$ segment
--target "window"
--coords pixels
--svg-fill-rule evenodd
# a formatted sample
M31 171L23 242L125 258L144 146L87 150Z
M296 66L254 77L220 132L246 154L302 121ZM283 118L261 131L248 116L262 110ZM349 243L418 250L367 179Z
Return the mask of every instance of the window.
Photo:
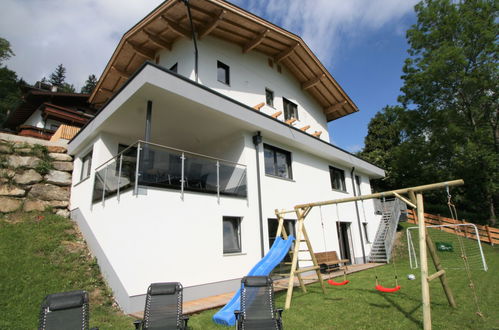
M292 118L299 119L298 116L297 105L294 103L290 101L285 98L283 98L284 118L286 120L288 120Z
M271 90L266 88L265 90L266 100L266 104L272 107L274 106L274 92Z
M80 181L81 181L89 177L91 172L92 154L93 150L90 150L81 160L82 164L81 169Z
M54 130L55 131L59 128L60 124L51 124L50 126L50 130Z
M218 81L228 85L230 85L230 70L229 66L219 61L217 61L217 79Z
M368 223L364 222L363 225L364 232L366 243L370 243L368 232Z
M270 249L276 239L276 235L278 227L278 220L275 218L268 218L268 226L269 246ZM285 230L286 230L287 236L292 235L296 238L296 233L295 226L296 220L288 219L284 219L283 225Z
M265 172L265 174L271 175L289 179L292 179L291 156L291 153L287 151L265 144L264 145Z
M174 72L177 73L178 71L178 63L176 63L170 67L169 70Z
M240 232L241 218L239 217L223 217L223 254L230 253L237 253L241 252L241 236Z
M338 190L346 192L345 178L344 171L331 166L329 166L330 176L332 189Z

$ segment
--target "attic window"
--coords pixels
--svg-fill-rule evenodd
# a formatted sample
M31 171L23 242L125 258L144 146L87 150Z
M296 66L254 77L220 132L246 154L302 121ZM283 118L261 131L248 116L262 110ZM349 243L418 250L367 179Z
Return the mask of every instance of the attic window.
M222 83L229 85L230 85L230 70L229 66L219 61L217 61L217 80Z
M272 69L274 64L274 63L272 59L270 58L268 58L268 64Z
M178 71L178 63L176 63L170 67L169 70L174 72L177 73Z
M269 106L274 107L274 92L271 90L267 88L265 90L266 100L266 104Z
M298 116L297 105L294 103L285 98L283 98L283 99L284 119L287 120L294 118L298 120L299 119Z

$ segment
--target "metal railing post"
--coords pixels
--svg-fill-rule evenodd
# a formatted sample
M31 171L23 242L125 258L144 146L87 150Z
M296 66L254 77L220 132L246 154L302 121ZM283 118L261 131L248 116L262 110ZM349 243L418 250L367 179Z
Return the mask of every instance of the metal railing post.
M122 166L122 162L123 154L121 154L120 157L119 163L118 178L117 195L117 200L119 203L120 199L120 192L121 182Z
M142 143L138 142L137 151L136 168L135 175L134 194L136 197L138 194L138 182L139 172L140 160L141 148L141 144Z
M220 204L220 169L220 163L217 159L216 165L217 183L217 203Z
M184 191L185 173L184 169L185 163L185 157L183 152L181 155L181 200L184 200Z
M103 184L102 201L102 206L105 206L105 194L106 188L107 174L108 168L106 165L104 176Z

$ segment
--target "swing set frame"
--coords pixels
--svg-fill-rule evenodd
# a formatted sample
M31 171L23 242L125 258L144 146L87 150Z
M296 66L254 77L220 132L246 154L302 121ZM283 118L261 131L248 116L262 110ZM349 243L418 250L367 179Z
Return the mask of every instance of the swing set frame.
M285 309L290 309L294 285L294 277L297 276L301 289L306 293L307 291L301 275L304 272L315 271L322 288L323 293L325 293L325 287L320 268L315 257L312 246L307 233L304 222L309 213L314 207L366 200L377 198L394 197L398 198L417 211L419 236L420 255L421 287L422 293L424 329L428 330L432 328L431 319L431 312L429 282L439 277L443 289L446 295L448 302L451 307L456 307L455 300L447 280L445 271L442 266L432 241L426 230L424 218L424 208L423 191L433 190L463 185L463 180L448 181L400 189L365 195L296 205L293 210L275 210L276 217L279 222L276 237L282 236L285 239L289 238L284 228L284 214L295 213L297 218L297 230L296 237L292 253L292 259L285 305ZM428 272L428 265L427 248L437 271L430 276ZM298 269L298 261L312 261L312 266L301 268ZM299 259L299 253L309 252L311 259ZM300 250L300 242L305 242L308 250ZM401 196L407 193L407 197Z

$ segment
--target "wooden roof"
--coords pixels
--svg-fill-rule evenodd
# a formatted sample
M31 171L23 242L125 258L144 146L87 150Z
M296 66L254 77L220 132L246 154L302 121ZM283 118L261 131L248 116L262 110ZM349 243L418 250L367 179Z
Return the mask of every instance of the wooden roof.
M328 122L357 111L357 107L300 37L223 0L189 0L195 30L199 39L209 35L240 45L243 53L251 51L257 51L271 57L277 63L286 67L302 85L302 89L308 91L322 107ZM167 0L124 34L99 80L89 102L98 107L105 103L112 95L144 61L153 59L155 53L162 49L170 49L179 38L192 38L186 6L179 0Z

